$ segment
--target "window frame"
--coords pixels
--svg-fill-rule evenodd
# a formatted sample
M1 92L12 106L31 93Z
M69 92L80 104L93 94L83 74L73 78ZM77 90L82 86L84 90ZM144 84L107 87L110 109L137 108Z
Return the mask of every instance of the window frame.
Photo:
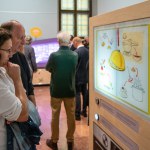
M58 15L59 13L59 27L58 28L60 32L61 30L61 24L62 20L61 15L63 13L73 13L74 15L74 32L73 36L78 36L77 33L77 14L87 14L88 16L88 18L92 16L92 0L88 0L89 2L88 1L89 5L89 10L77 10L77 0L74 0L74 10L61 10L61 1L63 0L59 0L58 4L59 6L58 5L59 11ZM87 33L89 33L89 22L88 25L88 29Z

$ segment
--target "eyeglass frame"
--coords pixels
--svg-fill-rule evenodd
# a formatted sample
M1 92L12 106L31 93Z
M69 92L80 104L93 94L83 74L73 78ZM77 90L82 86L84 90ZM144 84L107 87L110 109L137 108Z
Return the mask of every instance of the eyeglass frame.
M5 51L9 53L13 52L12 51L12 48L6 49L4 49L0 48L0 50Z

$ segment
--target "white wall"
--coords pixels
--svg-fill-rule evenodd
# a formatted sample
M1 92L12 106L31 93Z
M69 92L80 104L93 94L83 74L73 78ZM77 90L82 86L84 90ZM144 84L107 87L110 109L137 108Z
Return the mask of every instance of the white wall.
M92 16L94 16L98 14L98 0L92 0Z
M23 24L25 28L26 32L26 34L29 34L30 29L33 27L37 26L41 28L43 33L43 35L39 38L37 39L43 39L52 38L56 37L56 35L58 31L58 0L0 0L0 24L6 21L13 19L17 20ZM92 12L93 16L111 11L117 9L131 5L145 1L143 0L92 0L93 4L92 8Z
M98 14L102 14L105 13L118 9L132 5L146 1L144 0L97 0L98 2L98 6L97 4L98 8Z
M0 24L6 21L13 19L17 20L23 24L25 28L26 32L26 34L29 34L30 29L33 27L37 26L41 28L43 33L43 35L38 39L55 38L58 31L58 6L57 0L0 0Z

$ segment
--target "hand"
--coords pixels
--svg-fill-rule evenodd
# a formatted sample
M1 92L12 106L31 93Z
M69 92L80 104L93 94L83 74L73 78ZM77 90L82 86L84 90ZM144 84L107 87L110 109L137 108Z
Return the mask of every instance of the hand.
M7 72L10 77L11 77L14 82L20 80L21 79L20 74L20 69L19 65L11 63L12 62L8 62L7 66L6 67Z

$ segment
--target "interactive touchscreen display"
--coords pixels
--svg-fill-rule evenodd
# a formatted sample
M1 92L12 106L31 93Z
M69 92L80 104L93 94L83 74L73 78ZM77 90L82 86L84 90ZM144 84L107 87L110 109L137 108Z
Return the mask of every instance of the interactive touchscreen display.
M118 101L120 101L127 105L128 105L149 116L150 115L149 80L149 64L150 38L150 19L142 19L144 20L139 20L121 23L113 24L105 26L102 26L94 28L94 81L95 90Z
M46 64L51 53L57 51L59 49L59 45L56 38L52 38L54 39L49 39L34 41L32 44L33 47L35 52L36 60L36 61L38 68L45 68Z

